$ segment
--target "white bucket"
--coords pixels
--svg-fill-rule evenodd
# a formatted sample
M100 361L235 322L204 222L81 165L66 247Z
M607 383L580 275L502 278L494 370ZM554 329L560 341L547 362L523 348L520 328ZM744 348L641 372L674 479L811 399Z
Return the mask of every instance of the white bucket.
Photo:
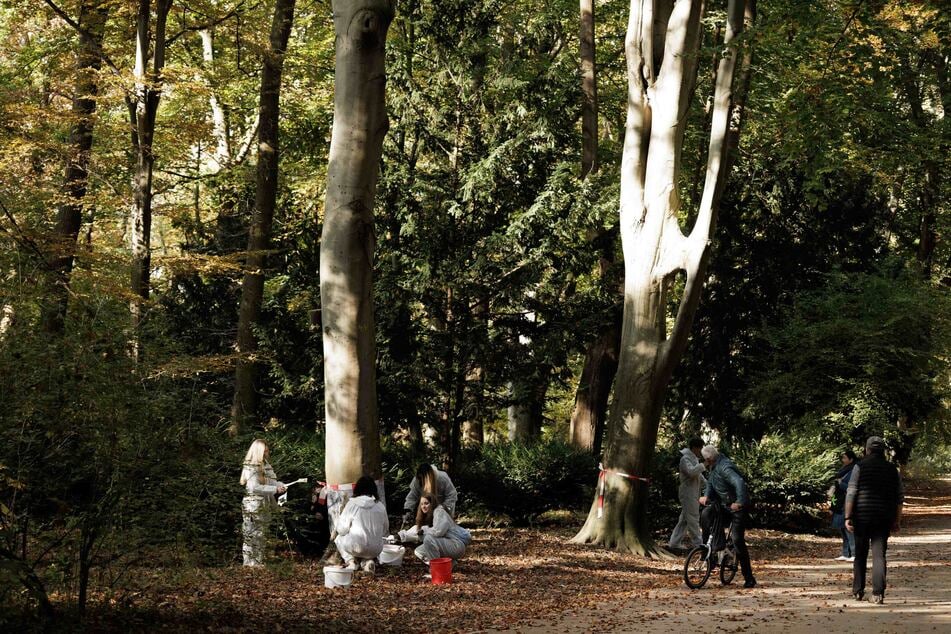
M323 568L326 588L343 587L347 587L351 585L353 575L353 571L349 569L335 566L327 566Z
M401 566L405 552L404 546L385 544L379 558L380 565L395 566Z

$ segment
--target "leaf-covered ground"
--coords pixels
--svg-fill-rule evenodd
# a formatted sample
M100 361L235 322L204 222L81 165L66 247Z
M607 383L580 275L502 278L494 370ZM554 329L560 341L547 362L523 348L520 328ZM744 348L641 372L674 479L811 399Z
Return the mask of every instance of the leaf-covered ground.
M826 616L844 614L845 626L859 613L847 600L850 566L832 561L838 550L837 538L791 535L762 529L748 532L759 588L745 591L738 582L724 588L714 579L702 591L687 591L680 576L680 561L655 561L569 544L572 528L476 530L468 556L457 564L452 585L432 586L424 576L428 569L409 557L402 568L382 568L375 577L358 576L350 589L324 589L322 570L318 563L281 561L266 570L249 570L239 566L182 571L157 568L136 571L134 589L110 600L96 596L87 621L90 629L100 631L156 630L234 632L269 630L277 632L352 631L356 632L463 631L516 628L543 631L632 631L646 626L651 631L680 631L685 627L713 631L712 618L731 631L763 631L770 623L787 628L815 621L814 611ZM926 630L951 623L951 521L951 485L942 480L939 487L910 492L908 529L891 541L889 579L901 597L917 586L932 593L928 606L945 604L943 622L926 610L908 610ZM879 611L901 605L890 600ZM859 607L868 613L870 603Z

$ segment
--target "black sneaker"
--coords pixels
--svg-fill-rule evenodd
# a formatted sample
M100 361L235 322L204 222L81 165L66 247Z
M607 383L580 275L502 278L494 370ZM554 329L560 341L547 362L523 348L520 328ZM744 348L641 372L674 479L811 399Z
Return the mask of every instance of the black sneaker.
M853 599L857 601L864 601L864 593L858 592L856 592L852 594Z
M757 583L755 579L747 579L744 584L744 588L748 588L747 589L756 587Z

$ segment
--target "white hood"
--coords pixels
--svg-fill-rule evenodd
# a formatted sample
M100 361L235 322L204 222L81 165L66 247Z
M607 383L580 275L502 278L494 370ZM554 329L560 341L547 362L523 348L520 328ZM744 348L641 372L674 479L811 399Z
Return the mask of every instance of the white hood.
M375 498L371 496L361 496L355 497L350 499L349 504L355 505L359 508L367 509L372 507L378 502Z

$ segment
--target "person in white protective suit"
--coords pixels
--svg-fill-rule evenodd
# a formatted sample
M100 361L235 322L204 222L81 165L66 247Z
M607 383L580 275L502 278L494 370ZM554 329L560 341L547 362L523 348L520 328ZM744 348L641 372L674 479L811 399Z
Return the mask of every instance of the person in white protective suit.
M272 512L277 506L275 496L283 494L286 489L285 485L276 479L275 473L269 462L269 449L264 440L256 439L252 443L244 459L240 482L247 490L242 502L243 565L248 566L264 566L267 541L267 534Z
M379 556L383 549L384 541L389 529L389 522L385 506L378 498L378 490L373 478L363 475L355 484L352 496L344 508L336 525L336 533L335 544L346 566L352 570L362 569L371 574L375 573L375 558Z
M688 548L702 544L702 535L700 527L700 510L699 499L706 484L706 480L703 475L705 468L703 462L699 460L704 443L702 439L694 437L688 443L688 447L681 450L681 456L678 467L680 484L678 493L682 509L678 522L671 535L668 546L674 549L682 548L685 540L689 541Z
M417 558L426 563L434 559L445 557L456 559L461 558L465 553L467 545L472 541L468 530L457 525L443 505L437 503L435 497L430 494L424 494L420 497L416 525L422 543L413 551Z
M437 503L443 506L450 516L455 516L458 494L448 474L427 463L422 463L417 466L416 474L411 482L409 491L404 502L403 526L408 525L413 519L416 514L421 495L425 493L435 496Z

